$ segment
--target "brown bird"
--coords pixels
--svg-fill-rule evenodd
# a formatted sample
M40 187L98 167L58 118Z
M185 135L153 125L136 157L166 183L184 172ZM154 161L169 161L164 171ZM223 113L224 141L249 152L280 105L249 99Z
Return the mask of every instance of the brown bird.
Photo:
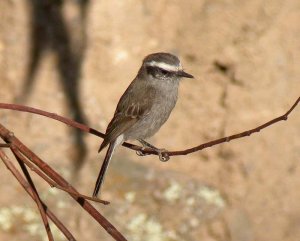
M194 77L184 71L178 58L170 53L152 53L145 57L136 77L131 83L122 96L119 101L113 117L106 130L105 137L99 149L99 152L108 145L109 146L98 176L93 194L94 198L98 195L107 169L113 153L116 147L128 140L137 140L141 142L143 146L147 146L155 149L159 154L161 150L154 147L143 140L154 135L168 119L177 101L179 81L183 78L192 78Z

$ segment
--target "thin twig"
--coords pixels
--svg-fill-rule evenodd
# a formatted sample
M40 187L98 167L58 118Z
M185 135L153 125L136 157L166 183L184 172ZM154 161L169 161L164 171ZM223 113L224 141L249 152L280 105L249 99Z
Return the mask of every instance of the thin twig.
M75 121L59 115L55 113L52 113L35 108L17 104L14 104L0 103L0 109L7 109L36 114L50 118L66 124L68 125L89 133L93 134L102 138L106 135L98 131L83 124L79 123Z
M37 205L41 215L44 225L49 241L54 241L50 226L48 221L45 208L42 204L40 197L35 186L27 169L25 165L22 161L16 154L14 150L14 149L11 148L11 149L19 164L26 178L30 188L33 194L33 198Z
M299 97L289 110L284 114L261 125L255 128L236 134L225 137L218 139L199 145L195 147L180 151L174 151L166 153L171 156L180 155L185 155L211 147L225 142L229 142L232 140L244 137L249 136L254 133L259 132L263 129L276 123L280 121L285 121L287 120L289 115L295 108L299 103L300 101L300 97Z
M17 180L28 194L29 194L32 199L34 200L34 196L33 192L28 183L22 176L21 174L13 164L6 154L0 149L0 157L4 163L6 167L10 170ZM42 204L47 215L53 222L62 232L68 240L72 241L76 241L75 237L72 235L64 225L51 211L46 205L46 204L42 202Z
M96 198L77 193L73 191L68 188L63 187L54 182L54 181L45 174L38 168L34 165L25 157L20 153L14 145L11 145L11 148L16 156L20 159L33 171L39 176L47 182L52 188L54 187L61 190L66 192L77 196L82 198L96 202L101 203L105 205L108 205L110 202Z
M300 101L300 96L292 106L285 114L265 123L264 124L252 129L236 134L218 139L190 148L184 150L176 151L171 151L165 152L166 155L171 156L185 155L205 149L219 144L243 137L248 136L280 121L287 120L289 114L293 111ZM96 130L85 125L81 124L77 122L61 116L34 108L20 105L12 104L0 103L0 108L32 113L48 117L54 119L81 130L103 138L104 134ZM149 148L143 148L139 146L128 143L123 143L123 146L127 147L133 150L142 152L144 154L149 154L158 155L157 153Z
M10 144L6 143L0 143L0 148L9 148L10 146Z
M0 144L0 147L10 147L10 144L14 144L19 151L39 168L48 176L55 182L60 187L68 190L67 192L103 227L116 240L126 240L124 236L111 224L92 206L90 204L83 195L79 197L80 194L57 173L37 156L14 136L13 133L0 124L0 135L7 144ZM300 101L300 96L290 109L284 114L255 128L236 134L205 143L192 148L180 151L165 152L168 156L185 155L216 145L236 139L248 136L280 121L287 120L289 115L296 107ZM81 130L98 136L103 138L104 134L87 126L53 113L51 113L37 109L20 105L0 103L0 109L8 109L15 110L37 114L54 119ZM22 177L11 170L15 167L13 165L12 167L8 167L13 173L25 189L31 196L34 200L34 191L28 187L28 183L23 179L23 184L21 183ZM157 154L156 152L150 149L143 149L141 147L128 143L124 143L123 145L134 150L139 151L145 154ZM0 148L0 158L5 162L8 160L3 151ZM41 177L46 176L40 171L36 171ZM32 165L34 170L39 170ZM48 211L45 207L48 216L49 216ZM60 229L65 226L59 226ZM51 186L51 181L49 183Z
M53 180L59 185L68 188L74 192L78 193L74 187L73 187L61 176L46 163L43 161L27 147L11 132L2 125L0 123L0 136L5 142L10 143L16 146L20 152L30 160ZM126 241L126 239L112 224L93 207L88 201L83 198L73 194L69 193L69 195L99 223L115 240L120 241Z

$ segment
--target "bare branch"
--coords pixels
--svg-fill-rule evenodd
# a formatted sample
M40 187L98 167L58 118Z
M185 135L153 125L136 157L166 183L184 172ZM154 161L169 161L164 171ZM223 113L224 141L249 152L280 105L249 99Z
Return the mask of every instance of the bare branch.
M35 108L25 106L16 104L14 104L0 103L0 109L7 109L36 114L50 118L66 124L67 125L74 127L83 131L86 132L93 134L102 138L104 137L104 134L94 129L70 119L61 116L54 113L52 113Z
M236 139L248 136L280 121L287 120L289 115L296 107L300 101L300 96L295 102L291 108L284 114L255 128L236 134L218 139L205 143L199 145L194 147L183 150L177 151L170 151L163 154L170 156L185 155L205 149L216 145ZM32 113L48 117L49 118L54 119L81 130L103 138L104 134L96 130L85 125L81 124L77 122L61 116L34 108L20 105L0 103L0 108ZM143 148L139 146L128 143L123 143L123 147L124 146L133 150L138 151L144 154L148 154L159 155L155 151L149 148Z
M39 168L48 176L59 185L72 191L77 194L68 193L76 202L96 220L115 240L120 241L126 241L126 239L112 224L93 207L88 201L81 197L78 197L78 191L73 187L61 176L46 163L43 161L36 155L27 147L16 137L15 137L13 133L8 130L2 125L0 123L0 137L7 143L9 143L14 146L27 158L32 162Z
M39 169L39 168L34 165L21 154L14 145L11 145L11 148L14 154L20 159L21 159L24 164L25 164L33 171L48 183L52 188L54 187L63 191L67 192L67 193L75 195L82 198L96 202L101 203L105 205L108 205L110 202L96 198L77 193L67 188L61 186L56 183Z
M39 195L34 184L28 171L25 165L22 161L15 153L13 150L14 149L11 149L19 164L26 178L30 188L33 194L33 198L37 205L40 212L45 229L48 236L49 241L54 241L50 226L46 215L46 207L42 205L42 203Z
M276 123L281 121L285 121L287 120L289 115L295 108L299 103L300 101L300 97L299 97L289 110L284 114L261 125L255 128L236 134L225 137L218 139L199 145L195 147L180 151L174 151L166 153L172 156L181 155L185 155L211 147L225 142L229 142L232 140L244 137L249 136L254 133L259 132L263 129Z
M6 143L0 143L0 148L9 148L10 146L10 144Z
M80 194L65 180L56 172L29 149L7 129L2 125L0 123L0 136L7 144L0 143L0 157L8 168L37 204L39 208L48 236L49 240L53 240L49 224L47 220L46 215L53 221L69 240L76 240L72 235L58 219L53 215L47 207L40 199L37 191L26 168L25 164L53 187L53 186L65 191L89 213L115 240L120 241L118 240L126 241L125 237L86 200L98 201L107 204L107 202L93 198ZM276 123L280 121L287 120L289 115L296 107L300 101L300 96L290 109L286 113L255 128L236 134L215 140L181 151L174 151L163 153L168 156L185 155L216 145L236 139L248 136ZM8 109L32 113L48 117L49 118L54 119L81 130L103 138L104 134L96 130L67 118L51 113L37 109L20 105L0 103L0 109ZM10 161L1 148L6 148L10 147L19 163L26 177L28 182L26 181ZM127 147L145 154L152 154L157 155L157 152L149 148L144 149L144 148L128 143L122 144Z
M28 183L22 176L21 174L13 164L6 154L0 149L0 157L8 169L10 170L17 180L25 190L30 196L34 201L35 199L33 192ZM68 230L51 211L41 200L41 202L45 211L47 215L53 222L62 232L68 240L76 241L74 240L76 240L73 236Z

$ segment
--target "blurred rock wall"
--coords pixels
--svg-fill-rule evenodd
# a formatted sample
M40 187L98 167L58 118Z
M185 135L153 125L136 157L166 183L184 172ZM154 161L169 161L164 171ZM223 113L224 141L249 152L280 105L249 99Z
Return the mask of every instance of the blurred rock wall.
M111 118L120 95L135 76L144 56L150 53L159 51L172 52L179 56L185 69L194 75L195 79L182 81L180 88L180 97L176 108L168 122L152 140L155 145L171 150L181 150L204 142L252 128L284 113L300 95L300 1L296 0L248 0L212 0L188 1L170 0L152 1L148 0L76 1L60 1L9 0L0 2L0 102L18 102L86 122L93 127L103 131ZM144 160L122 147L116 155L125 155L133 162L160 171L174 171L220 190L226 200L227 206L211 220L197 227L198 232L185 240L280 241L297 241L300 236L300 194L299 190L300 180L299 162L300 158L300 105L291 115L288 121L276 124L252 136L221 145L186 156L174 157L167 163L160 163L156 157L148 157ZM13 131L40 155L46 157L53 166L68 169L72 166L83 168L76 183L85 187L85 193L91 193L101 157L96 154L100 139L83 136L56 122L26 114L0 110L0 121ZM14 200L6 196L1 204L8 204ZM12 180L2 166L0 171L7 179ZM11 191L16 196L19 191ZM0 186L0 193L5 188Z

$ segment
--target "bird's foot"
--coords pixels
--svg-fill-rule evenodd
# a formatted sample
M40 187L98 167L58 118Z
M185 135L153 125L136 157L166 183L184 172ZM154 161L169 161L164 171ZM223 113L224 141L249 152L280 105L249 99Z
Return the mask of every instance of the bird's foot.
M144 152L144 150L148 148L155 152L156 152L159 157L160 161L165 162L169 160L170 158L168 154L167 155L168 151L165 149L160 149L141 139L139 139L139 141L143 146L140 150L135 153L140 156L145 156L150 154Z
M140 150L136 151L136 154L139 156L145 156L150 154L144 152L145 149L147 149L147 147L143 146Z
M142 156L151 155L148 153L143 152L144 150L148 148L149 149L154 150L152 151L156 152L159 157L160 161L165 162L169 160L170 158L168 154L168 151L166 149L162 149L150 147L142 147L141 150L136 151L136 153L138 156Z
M168 151L165 149L157 149L157 147L155 151L157 152L157 153L159 157L160 161L165 162L167 162L170 158L169 154L168 156Z

